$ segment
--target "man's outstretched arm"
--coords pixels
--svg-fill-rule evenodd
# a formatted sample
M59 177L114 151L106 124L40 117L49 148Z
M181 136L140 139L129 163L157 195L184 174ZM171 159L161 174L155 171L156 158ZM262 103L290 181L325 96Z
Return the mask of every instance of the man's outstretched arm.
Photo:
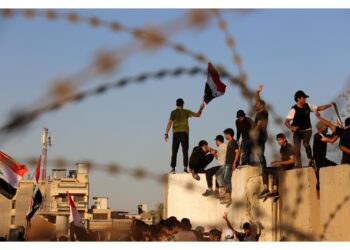
M198 112L193 114L192 116L195 117L200 117L203 109L204 109L204 102L202 102L198 111Z
M334 124L327 120L322 117L321 116L319 112L317 112L319 111L315 112L316 117L325 125L330 128L334 133L336 129L336 126Z

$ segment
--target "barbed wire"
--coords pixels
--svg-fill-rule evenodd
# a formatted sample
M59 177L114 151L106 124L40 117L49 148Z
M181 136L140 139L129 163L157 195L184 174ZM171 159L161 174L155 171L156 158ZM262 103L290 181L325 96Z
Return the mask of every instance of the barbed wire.
M81 16L76 13L70 13L65 15L61 15L53 10L41 12L41 16L48 18L50 20L55 20L61 18L73 22L79 22L77 21L85 22L93 27L108 27L117 32L123 31L132 35L148 48L152 47L154 49L164 46L171 48L177 52L186 55L190 57L198 62L206 64L210 61L204 54L191 51L184 45L179 43L175 43L169 40L165 36L161 34L159 29L155 28L148 29L134 28L128 27L117 21L110 22L104 21L96 17L85 17ZM244 79L237 80L236 78L231 76L230 81L233 85L239 87L243 98L247 100L251 107L254 107L252 100L255 94L254 90L250 89ZM203 14L206 13L201 10L193 10L192 15L188 13L189 19L191 24L197 27L203 25L211 15ZM32 10L25 10L25 12L16 12L12 10L6 9L2 11L2 15L7 18L23 14L29 17L33 17L37 15L37 12ZM266 102L266 106L274 119L275 124L279 125L283 122L283 118L278 115L273 106ZM222 65L218 64L217 67L221 74L230 75L229 71ZM287 129L285 132L288 133Z
M247 77L243 69L242 62L241 58L236 48L236 40L233 35L229 32L228 28L228 24L221 15L220 10L216 9L212 10L213 15L215 16L218 22L218 26L223 32L225 36L226 41L226 45L228 46L232 53L232 57L231 59L233 63L237 66L239 73L240 78L245 81Z

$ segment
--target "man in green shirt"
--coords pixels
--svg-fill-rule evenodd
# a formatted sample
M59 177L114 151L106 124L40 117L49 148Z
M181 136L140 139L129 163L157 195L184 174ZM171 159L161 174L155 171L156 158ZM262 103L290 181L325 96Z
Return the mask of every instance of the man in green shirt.
M168 134L171 127L173 127L173 135L172 148L171 165L172 170L168 173L175 173L176 162L178 150L181 142L183 156L184 172L188 173L187 166L188 168L188 160L189 138L189 131L188 118L193 117L200 117L203 109L204 109L204 103L201 104L199 109L197 113L195 113L189 110L184 109L184 103L183 99L179 98L176 102L176 109L171 112L169 121L166 128L165 139L166 143L168 139Z

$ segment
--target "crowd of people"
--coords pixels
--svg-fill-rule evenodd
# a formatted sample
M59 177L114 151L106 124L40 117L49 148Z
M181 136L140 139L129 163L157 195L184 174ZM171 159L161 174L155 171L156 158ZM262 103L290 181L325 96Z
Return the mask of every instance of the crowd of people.
M221 204L230 204L232 191L231 180L232 174L239 165L262 166L263 189L258 197L262 199L272 198L277 201L279 197L278 186L278 172L303 167L301 155L301 143L304 146L308 160L308 167L314 167L317 180L316 188L318 197L320 189L319 176L320 167L335 166L336 163L327 159L327 143L335 143L340 137L339 148L343 154L341 164L350 164L350 117L346 119L344 125L338 118L336 124L321 117L320 112L337 105L334 102L319 106L310 104L306 101L309 96L299 89L294 96L295 103L288 112L284 124L293 134L292 140L293 144L289 143L285 133L278 133L275 137L280 147L280 158L271 161L271 166L267 166L267 161L265 155L265 147L268 137L267 133L269 114L264 101L260 97L263 88L260 84L256 91L255 100L255 106L256 112L254 120L247 116L243 110L238 110L236 114L236 136L233 128L228 128L214 138L217 149L211 148L206 140L201 140L188 158L189 142L189 130L188 119L192 117L200 117L204 108L204 102L200 106L197 113L184 109L184 102L181 98L176 101L176 109L172 111L166 128L165 137L166 142L169 137L169 132L172 126L173 134L171 164L170 174L175 174L176 162L178 150L181 143L183 154L183 160L184 172L191 173L195 180L200 180L198 173L205 173L208 187L202 196L214 196L219 199ZM313 148L310 144L312 133L311 113L313 112L318 120L316 127L317 131L314 135ZM269 175L273 175L273 188L269 191ZM207 169L208 165L216 158L217 166ZM214 175L216 177L215 188L213 180ZM329 127L332 133L327 134Z
M236 231L228 219L227 214L223 214L223 219L227 226L224 228L213 228L209 231L205 232L204 227L200 226L193 228L190 219L186 218L179 220L176 217L172 216L164 220L160 220L158 224L150 225L147 224L141 220L134 219L131 226L129 234L128 233L122 241L200 241L258 241L261 233L261 226L251 218L249 222L244 223L242 232Z

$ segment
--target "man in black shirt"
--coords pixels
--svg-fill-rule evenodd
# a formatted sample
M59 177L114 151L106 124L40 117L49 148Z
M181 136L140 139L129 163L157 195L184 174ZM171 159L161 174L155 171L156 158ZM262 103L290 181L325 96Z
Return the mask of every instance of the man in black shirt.
M268 120L268 113L265 107L265 103L260 97L260 93L263 89L263 85L259 85L259 86L256 92L256 107L257 113L255 117L255 131L253 140L254 142L254 151L256 151L260 164L263 168L266 168L266 159L264 154L265 150L265 145L268 138L267 130Z
M343 153L341 164L350 164L350 117L345 120L345 128L340 138L339 148Z
M276 138L278 143L281 147L280 150L281 160L279 161L276 160L271 162L272 166L273 167L268 167L264 169L263 170L263 181L264 189L258 198L260 199L265 197L268 198L268 197L275 198L279 198L279 194L277 188L277 179L278 171L293 169L295 161L293 146L290 144L288 142L285 135L282 133L278 134L277 134ZM269 193L268 186L269 186L268 179L269 181L268 174L273 175L273 191Z
M305 101L309 96L305 94L301 89L295 93L294 98L296 103L289 112L285 121L285 125L293 132L293 140L296 159L296 167L302 167L301 156L300 148L302 140L306 151L307 156L309 160L309 166L313 166L312 156L312 152L310 144L310 140L312 135L312 129L310 117L310 112L322 111L332 106L332 103L320 106L311 105Z
M317 132L314 136L313 147L313 156L315 161L316 167L315 171L316 175L317 183L316 185L317 195L319 199L320 184L319 179L319 172L321 167L333 166L338 165L326 158L327 150L327 143L335 140L339 137L335 134L331 135L327 135L327 126L321 122L316 123Z
M224 129L224 134L225 138L228 142L227 146L226 157L223 176L224 183L225 189L225 194L222 201L219 203L224 204L230 204L232 201L231 196L232 190L232 186L231 182L232 172L235 171L238 164L240 155L240 151L237 142L233 139L234 135L234 133L233 129L229 128L225 130Z
M245 112L242 110L238 110L237 113L236 127L237 129L237 143L242 135L242 138L240 150L242 151L242 156L241 165L248 165L252 164L251 157L253 143L250 137L250 133L251 131L254 127L254 123L252 119L246 116Z
M214 155L210 153L210 149L206 140L201 140L198 145L193 150L189 160L189 165L193 178L199 181L200 179L199 175L197 174L200 172L204 172L205 167L206 167L210 164L214 157Z

